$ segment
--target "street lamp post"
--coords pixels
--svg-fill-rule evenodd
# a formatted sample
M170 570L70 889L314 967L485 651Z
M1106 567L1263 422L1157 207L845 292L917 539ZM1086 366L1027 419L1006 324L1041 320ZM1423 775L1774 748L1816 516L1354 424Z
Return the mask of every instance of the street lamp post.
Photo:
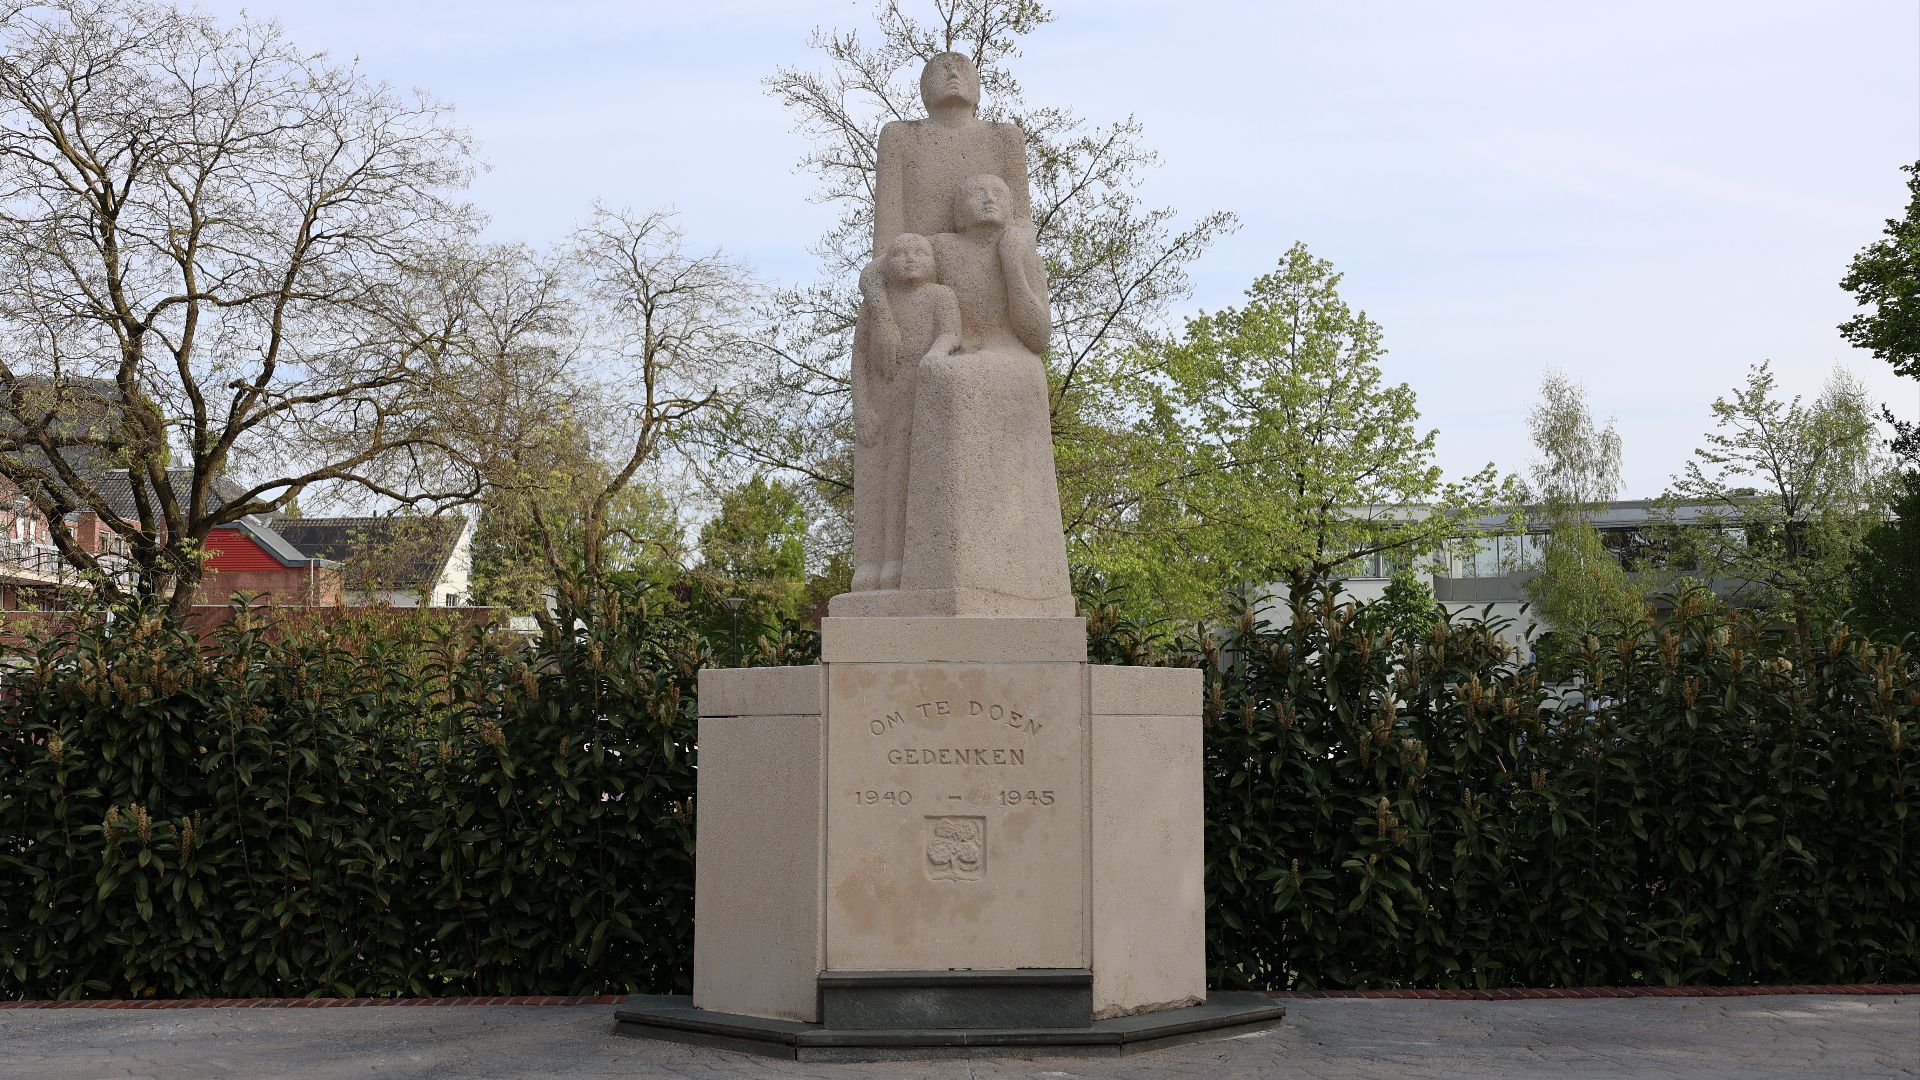
M742 666L741 662L742 658L739 639L739 612L746 602L744 598L735 596L723 598L720 602L730 612L732 644L735 666Z

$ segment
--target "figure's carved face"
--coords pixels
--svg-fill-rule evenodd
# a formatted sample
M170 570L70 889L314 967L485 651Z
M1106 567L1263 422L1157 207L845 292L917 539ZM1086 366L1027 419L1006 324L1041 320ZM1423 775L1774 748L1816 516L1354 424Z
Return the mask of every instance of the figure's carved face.
M930 112L938 105L959 102L977 109L980 96L979 76L972 62L963 53L947 52L933 57L923 70L920 85L923 101Z
M933 280L935 273L935 256L930 242L920 234L904 233L897 236L889 245L887 265L889 280L903 284L916 284Z
M963 229L979 224L1007 225L1012 201L1010 190L1002 179L989 173L963 180L956 191L954 213L957 227Z

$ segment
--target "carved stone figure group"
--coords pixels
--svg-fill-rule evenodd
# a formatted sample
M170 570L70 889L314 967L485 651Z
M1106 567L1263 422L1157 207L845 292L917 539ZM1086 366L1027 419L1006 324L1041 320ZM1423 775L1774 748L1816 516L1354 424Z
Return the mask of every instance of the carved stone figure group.
M855 447L855 568L851 593L834 599L834 615L1072 615L1042 364L1051 325L1045 279L1031 220L1023 135L1017 127L978 119L979 77L965 56L947 52L928 62L920 81L927 119L889 123L879 139L873 260L860 275L861 305L853 351Z

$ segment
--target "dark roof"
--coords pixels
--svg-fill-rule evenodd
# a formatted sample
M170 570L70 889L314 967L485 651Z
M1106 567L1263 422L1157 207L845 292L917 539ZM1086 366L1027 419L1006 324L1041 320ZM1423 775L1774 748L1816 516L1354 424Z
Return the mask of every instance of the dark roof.
M138 513L134 500L134 489L126 469L114 469L105 472L92 481L111 511L126 520L136 523ZM216 511L244 493L237 485L223 477L216 477L210 482L208 512ZM177 468L167 470L167 480L176 498L184 507L192 474L191 469Z
M113 380L70 376L52 377L41 373L18 376L10 388L0 387L0 436L15 437L23 431L18 413L33 413L48 421L48 434L61 445L57 452L67 465L84 476L95 477L109 470L118 449L116 435L122 422L118 414L124 397ZM56 475L41 447L27 445L12 454L29 468L51 478Z
M371 581L394 586L419 586L437 581L443 573L467 524L466 519L451 515L431 517L401 516L377 517L276 517L270 527L305 554L345 563L355 584Z
M328 562L324 557L305 552L279 535L264 516L246 516L225 526L243 531L283 565L298 566ZM138 527L138 514L133 495L134 489L126 469L109 470L92 481L110 511ZM208 512L216 511L243 495L243 489L224 477L214 477L209 486ZM167 478L177 500L184 504L192 473L188 468L168 469Z
M72 442L55 450L61 462L99 492L106 509L125 520L137 524L134 487L117 437L121 429L124 397L116 383L108 379L30 374L21 376L8 388L0 387L0 436L18 433L23 426L15 410L36 412L51 417L50 432L56 439ZM85 506L88 501L68 490L42 449L28 445L12 454L35 479ZM218 475L210 483L208 512L217 511L242 496L243 488ZM193 474L191 468L167 468L166 481L183 507Z

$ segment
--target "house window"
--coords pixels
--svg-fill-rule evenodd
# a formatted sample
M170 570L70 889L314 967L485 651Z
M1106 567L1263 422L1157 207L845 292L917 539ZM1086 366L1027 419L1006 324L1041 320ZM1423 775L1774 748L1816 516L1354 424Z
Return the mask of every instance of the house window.
M456 592L447 592L444 596L443 606L448 607L454 607L459 606L459 594Z
M1633 528L1612 528L1600 531L1603 544L1618 559L1623 570L1630 572L1640 569L1643 563L1658 564L1651 550L1653 546L1640 530Z
M1456 576L1463 578L1489 578L1520 572L1537 567L1543 551L1545 536L1538 534L1483 536L1458 555Z

